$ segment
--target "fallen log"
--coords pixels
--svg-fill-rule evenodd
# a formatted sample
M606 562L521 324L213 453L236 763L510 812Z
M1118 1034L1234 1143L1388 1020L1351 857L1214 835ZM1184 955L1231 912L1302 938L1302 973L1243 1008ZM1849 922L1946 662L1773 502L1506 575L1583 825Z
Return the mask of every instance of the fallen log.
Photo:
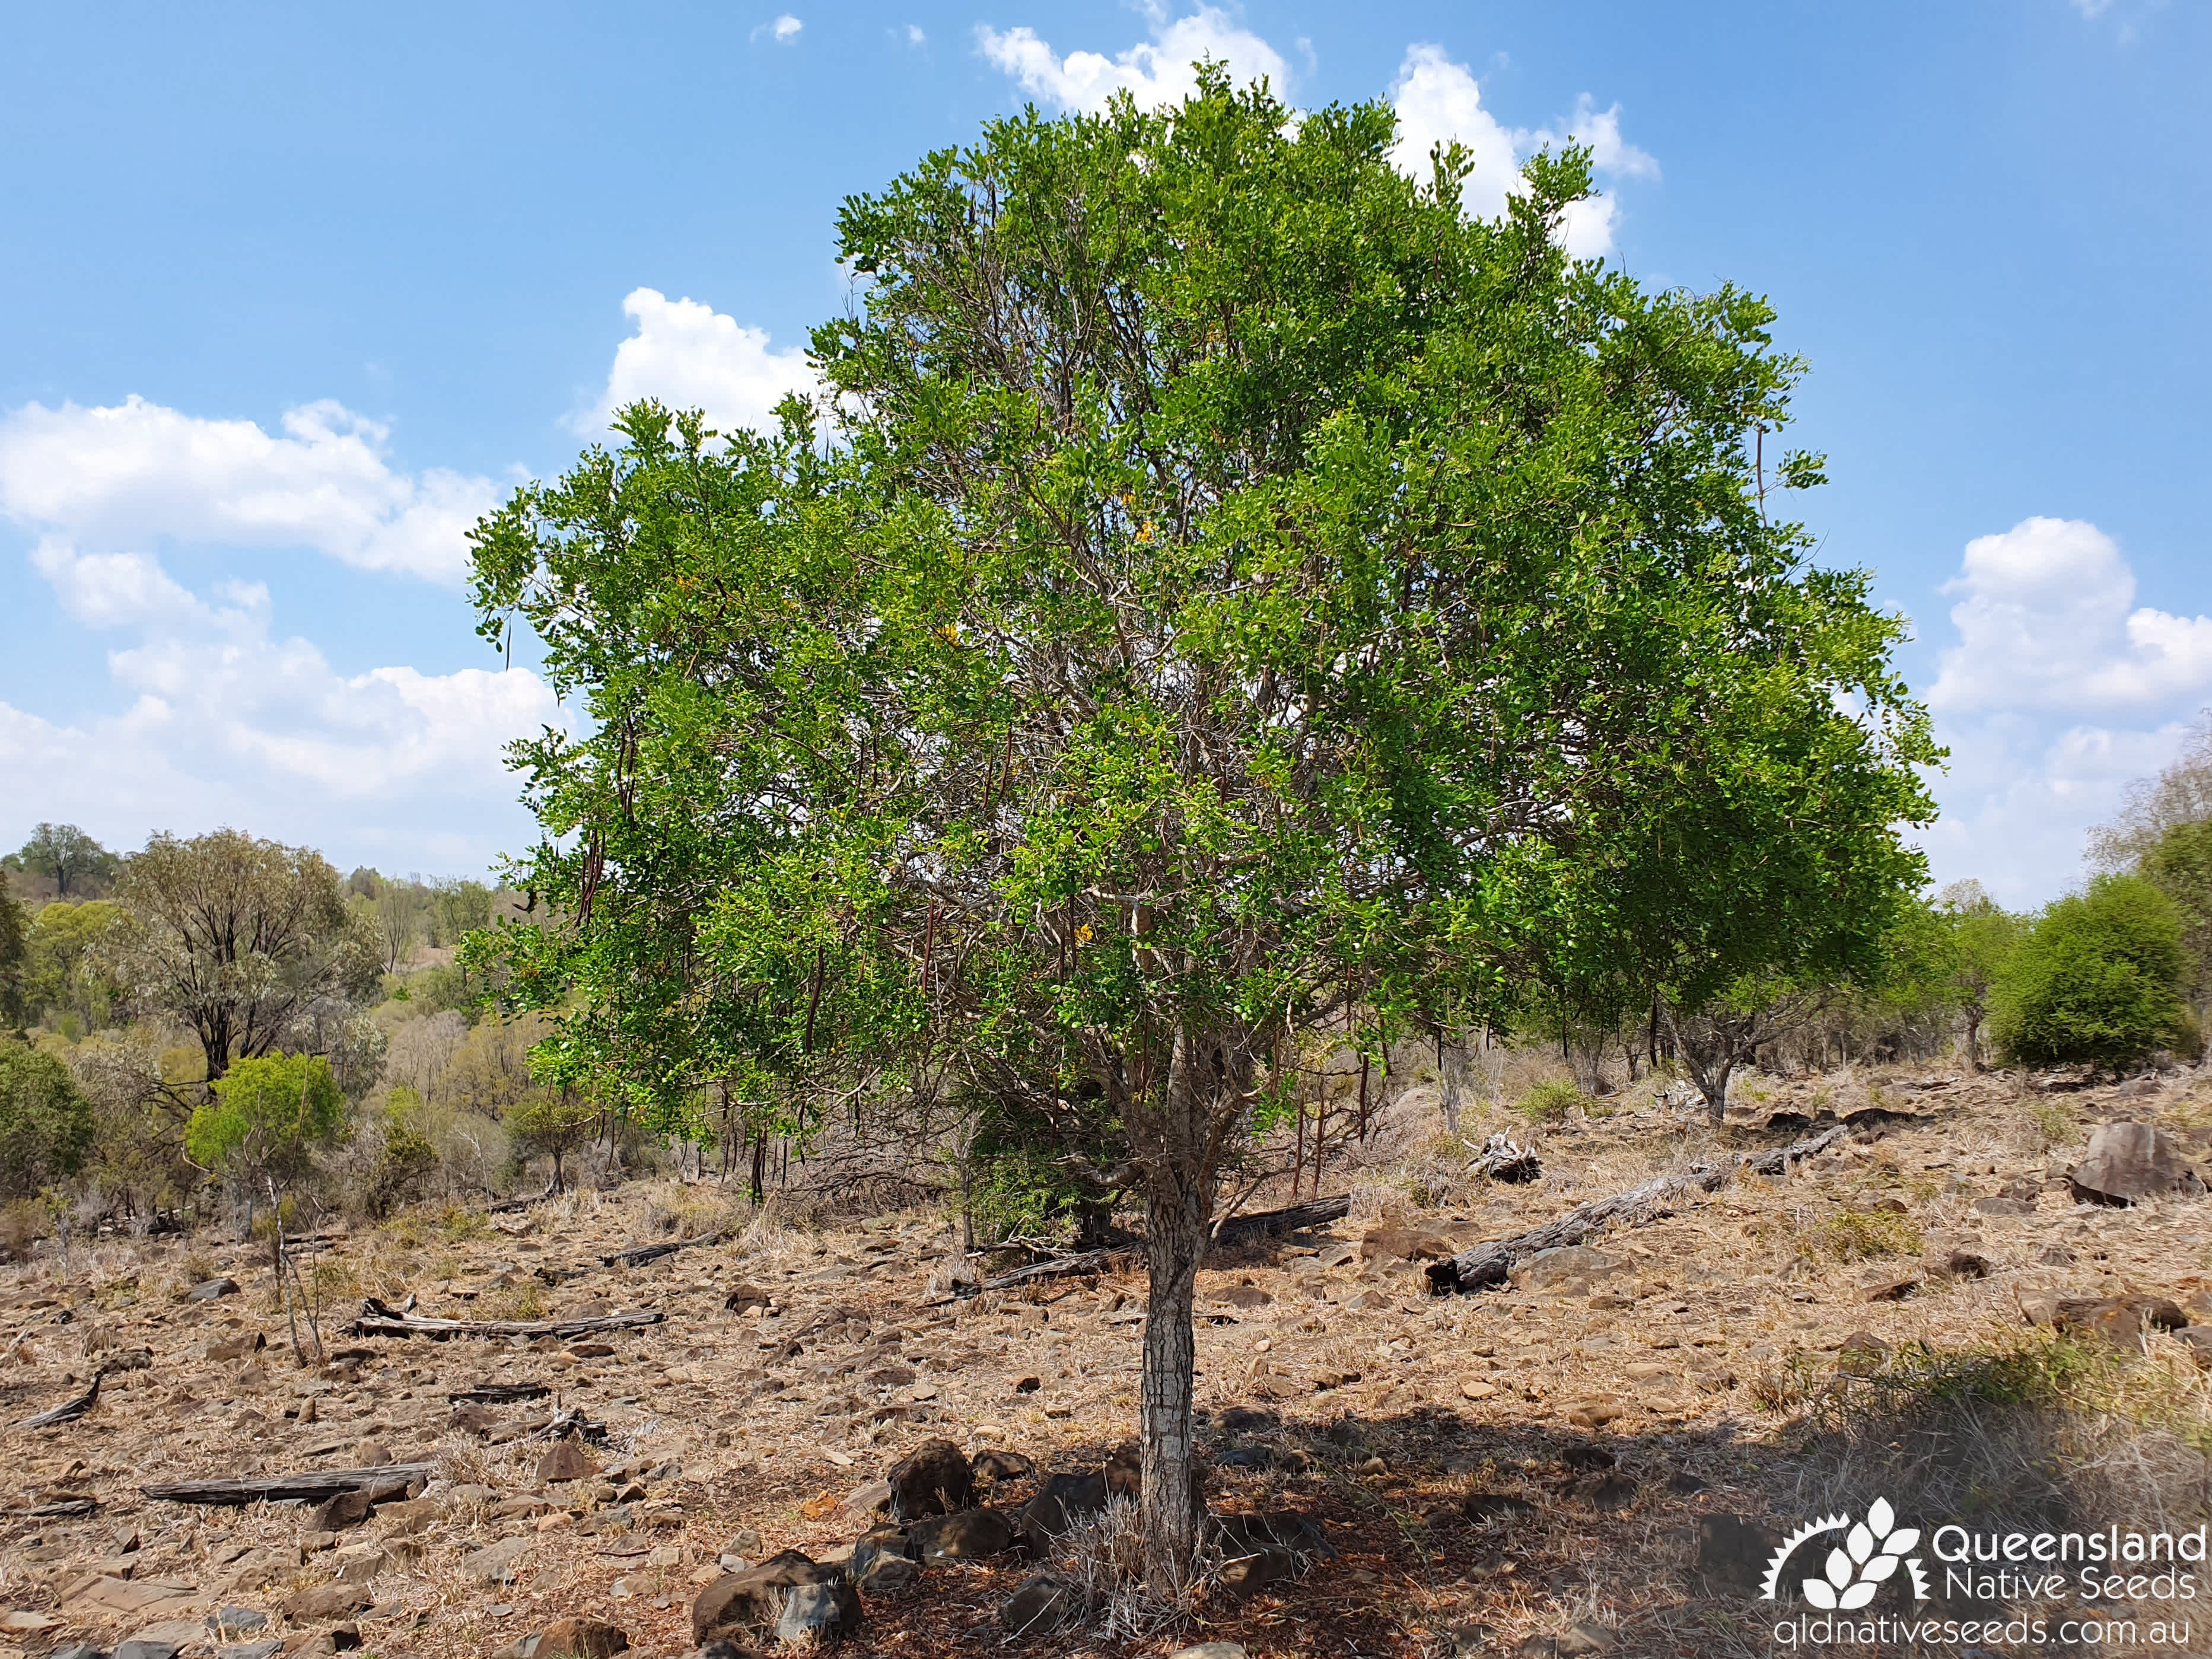
M717 1232L692 1238L629 1247L599 1257L600 1265L605 1267L640 1266L690 1248L709 1245L720 1242L723 1233Z
M1347 1194L1271 1211L1231 1217L1220 1224L1212 1241L1216 1245L1234 1245L1251 1239L1329 1224L1348 1215L1352 1197Z
M201 1480L143 1486L139 1489L147 1498L208 1506L241 1506L259 1501L301 1501L319 1503L344 1493L360 1492L375 1495L377 1502L404 1491L418 1480L428 1480L435 1467L428 1462L323 1471L300 1472L266 1477L232 1480Z
M471 1403L489 1405L519 1402L547 1397L553 1392L549 1385L539 1383L486 1383L449 1393L447 1398L451 1404Z
M436 1340L453 1338L570 1337L632 1329L660 1323L665 1316L659 1310L638 1310L590 1318L535 1321L465 1321L425 1316L392 1309L374 1297L364 1299L362 1316L345 1328L345 1334L361 1336L429 1337Z
M91 1516L97 1511L98 1500L90 1495L58 1500L27 1507L9 1509L0 1512L11 1518L80 1518Z
M94 1374L89 1389L84 1393L62 1404L11 1425L13 1430L29 1430L69 1423L83 1417L97 1401L106 1370L104 1367Z
M1505 1239L1483 1243L1444 1261L1431 1263L1425 1271L1434 1294L1477 1291L1504 1284L1513 1265L1543 1250L1577 1244L1601 1231L1615 1226L1641 1226L1666 1218L1681 1199L1717 1191L1740 1171L1775 1174L1849 1135L1848 1127L1838 1127L1768 1153L1691 1168L1681 1174L1660 1177L1630 1190L1585 1204L1550 1222Z

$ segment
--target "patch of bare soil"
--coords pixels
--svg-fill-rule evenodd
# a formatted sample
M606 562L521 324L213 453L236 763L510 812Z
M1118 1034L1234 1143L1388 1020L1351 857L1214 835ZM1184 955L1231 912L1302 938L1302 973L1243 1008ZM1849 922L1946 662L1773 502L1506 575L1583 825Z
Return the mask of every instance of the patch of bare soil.
M1774 1615L1741 1559L1809 1519L1884 1496L1916 1526L1944 1504L2098 1525L2203 1525L2208 1502L2206 1377L2182 1327L2055 1334L2023 1314L2074 1302L2158 1299L2209 1323L2206 1201L2174 1196L2120 1209L2075 1204L2062 1175L2094 1123L2119 1115L2161 1123L2201 1160L2212 1095L2191 1079L2053 1093L2017 1078L1943 1076L1773 1083L1718 1134L1663 1097L1540 1133L1540 1182L1456 1188L1447 1208L1395 1207L1436 1185L1370 1171L1352 1219L1218 1259L1200 1282L1199 1381L1216 1512L1305 1516L1327 1540L1267 1572L1203 1588L1183 1618L1126 1639L1080 1622L1024 1640L1006 1635L1000 1606L1039 1565L1016 1551L889 1576L841 1650L910 1659L989 1650L1160 1656L1206 1640L1271 1656L1616 1653L1705 1658L1772 1651ZM981 1483L980 1499L1011 1516L1054 1473L1096 1472L1135 1428L1142 1275L1112 1273L948 1301L930 1289L952 1246L939 1217L896 1213L810 1232L743 1216L713 1185L638 1184L500 1215L417 1212L391 1227L327 1237L300 1257L325 1346L323 1364L297 1363L265 1245L114 1240L0 1272L0 1419L14 1423L102 1387L75 1420L6 1433L0 1516L0 1657L143 1638L193 1652L490 1656L565 1618L604 1621L647 1656L693 1651L692 1601L728 1569L792 1548L834 1561L870 1526L868 1485L928 1439L1022 1455L1036 1472ZM1873 1108L1849 1139L1774 1180L1746 1177L1658 1222L1522 1266L1504 1290L1434 1297L1417 1249L1496 1240L1671 1169L1782 1144L1809 1121ZM197 1505L144 1496L147 1486L387 1467L379 1504ZM574 1321L651 1309L659 1322L580 1334L434 1340L342 1334L366 1296L420 1316ZM600 1265L623 1247L713 1236L638 1265ZM1930 1605L1952 1616L1997 1605L1937 1586Z

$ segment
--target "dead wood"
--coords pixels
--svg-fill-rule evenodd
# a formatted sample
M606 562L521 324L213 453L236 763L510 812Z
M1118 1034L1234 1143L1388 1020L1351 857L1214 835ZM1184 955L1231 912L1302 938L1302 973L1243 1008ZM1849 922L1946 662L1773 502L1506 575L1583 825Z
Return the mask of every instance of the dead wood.
M319 1501L355 1491L369 1494L373 1501L383 1501L404 1492L417 1480L427 1480L434 1470L434 1463L393 1463L374 1468L301 1472L267 1477L231 1480L202 1480L144 1486L139 1490L148 1498L209 1506L241 1506L260 1501Z
M1608 1227L1646 1225L1671 1215L1675 1204L1689 1197L1715 1192L1741 1171L1774 1175L1850 1135L1849 1128L1839 1126L1773 1152L1710 1165L1698 1165L1681 1174L1660 1177L1630 1190L1585 1204L1550 1222L1508 1238L1480 1243L1447 1260L1430 1264L1426 1272L1434 1292L1470 1291L1502 1285L1515 1263L1544 1250L1577 1244Z
M82 1394L67 1401L10 1425L13 1430L29 1430L69 1423L83 1417L97 1401L106 1369L103 1367L94 1374L90 1387Z
M1346 1194L1267 1212L1233 1216L1219 1224L1212 1241L1218 1246L1231 1246L1256 1238L1329 1224L1349 1214L1352 1196Z
M359 1336L427 1336L437 1340L453 1338L554 1337L562 1339L637 1328L659 1323L665 1317L659 1309L637 1310L590 1318L537 1321L467 1321L428 1317L391 1308L375 1297L364 1298L362 1316L346 1328L346 1334Z
M544 1398L553 1392L549 1385L539 1383L483 1383L447 1394L448 1403L505 1404Z
M606 1267L640 1266L690 1248L709 1245L720 1242L724 1235L719 1231L696 1237L627 1248L599 1257L600 1265Z
M93 1515L98 1508L98 1499L87 1496L58 1500L33 1506L10 1509L0 1512L11 1518L81 1518Z

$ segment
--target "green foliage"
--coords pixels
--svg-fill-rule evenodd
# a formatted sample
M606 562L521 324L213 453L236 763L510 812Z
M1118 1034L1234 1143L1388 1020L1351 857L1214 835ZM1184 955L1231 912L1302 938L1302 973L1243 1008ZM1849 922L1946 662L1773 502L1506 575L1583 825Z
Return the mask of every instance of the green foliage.
M93 1109L60 1061L18 1041L0 1038L0 1199L27 1196L79 1170L92 1146L95 1127Z
M185 1149L194 1163L205 1169L285 1179L303 1171L313 1150L335 1141L345 1126L345 1098L327 1060L318 1055L276 1054L240 1060L212 1088L214 1098L195 1109L185 1127Z
M1537 1083L1516 1102L1513 1109L1520 1115L1534 1123L1555 1123L1564 1121L1571 1111L1578 1108L1587 1109L1589 1102L1575 1083L1553 1078Z
M76 825L40 823L13 860L17 867L54 880L57 897L67 897L74 886L82 894L88 884L100 886L112 878L119 860Z
M2085 893L2060 899L2046 908L2014 948L1997 983L1992 1025L1998 1044L2015 1059L2030 1064L2081 1063L2118 1070L2184 1040L2186 1030L2180 990L2184 964L2181 919L2172 902L2148 881L2131 875L2105 875L2094 878Z
M553 1188L557 1190L565 1184L564 1162L568 1156L595 1139L604 1116L604 1109L592 1101L569 1095L542 1091L517 1104L507 1114L503 1122L517 1161L535 1155L549 1156L553 1164Z
M27 1024L31 1004L28 991L29 965L27 943L28 929L24 908L8 889L4 878L0 878L0 1023L18 1026Z
M1802 1243L1808 1255L1845 1263L1918 1253L1923 1244L1921 1231L1909 1214L1882 1209L1863 1210L1846 1208L1811 1225L1802 1236Z
M2182 942L2186 961L2185 981L2189 994L2201 1006L2212 1000L2212 818L2174 824L2142 854L2138 872L2173 903L2182 925Z
M100 951L121 915L118 906L105 900L58 901L44 905L33 918L27 940L27 1002L34 1014L65 1013L75 1017L79 1034L105 1026L119 989L105 966Z

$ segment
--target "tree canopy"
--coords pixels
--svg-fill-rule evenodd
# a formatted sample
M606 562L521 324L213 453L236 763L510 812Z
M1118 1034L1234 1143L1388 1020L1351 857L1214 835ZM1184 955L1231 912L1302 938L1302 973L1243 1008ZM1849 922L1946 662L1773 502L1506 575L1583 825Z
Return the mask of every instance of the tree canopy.
M94 1121L92 1109L61 1061L19 1041L0 1037L0 1198L16 1198L36 1194L49 1182L74 1173L82 1164L94 1136Z
M1992 1025L1997 1042L2014 1059L2031 1064L2080 1063L2117 1070L2188 1039L2186 1016L2180 993L2184 965L2181 919L2172 902L2148 881L2128 874L2107 874L2094 878L2085 892L2057 900L2041 914L2011 951L1997 984Z
M212 1087L212 1098L195 1109L185 1129L185 1149L194 1162L204 1169L283 1181L302 1170L313 1150L335 1138L344 1123L344 1098L326 1059L314 1055L272 1054L238 1060Z
M1844 976L1871 967L1922 867L1896 828L1931 812L1912 768L1936 754L1888 657L1903 624L1870 607L1865 574L1820 568L1772 492L1818 481L1815 457L1765 458L1800 368L1771 344L1769 307L1743 292L1657 293L1559 250L1559 217L1589 190L1586 156L1538 157L1502 222L1462 211L1458 152L1417 183L1390 167L1395 118L1383 104L1292 112L1212 73L1180 109L1002 120L842 210L838 252L861 279L855 309L812 337L828 394L769 434L725 434L645 405L556 485L526 488L477 532L476 595L489 634L519 611L545 641L549 673L591 716L585 736L548 733L517 754L545 833L527 873L562 923L501 931L514 996L564 1012L546 1066L623 1107L673 1111L721 1078L799 1122L873 1075L921 1092L967 1090L1054 1118L1079 1099L1120 1154L1148 1218L1144 1509L1154 1570L1171 1572L1194 1542L1190 1305L1194 1277L1232 1145L1283 1096L1285 1045L1326 1021L1352 1024L1360 1041L1548 1006L1702 1009L1751 980Z
M77 825L39 823L28 840L10 861L18 867L54 880L57 897L68 897L74 884L82 897L87 883L103 884L115 872L118 860Z

